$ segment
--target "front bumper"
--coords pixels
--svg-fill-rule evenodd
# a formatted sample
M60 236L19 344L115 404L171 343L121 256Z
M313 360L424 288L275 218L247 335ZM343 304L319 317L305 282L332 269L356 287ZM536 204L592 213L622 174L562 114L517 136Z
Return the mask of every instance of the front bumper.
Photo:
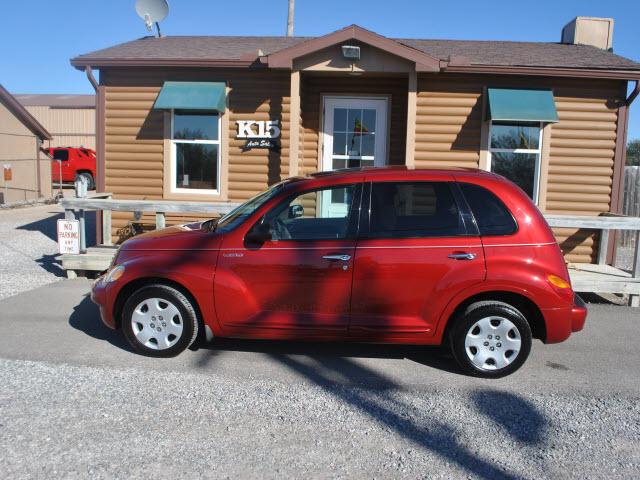
M546 334L545 343L557 343L566 340L572 333L581 331L584 327L588 311L585 303L579 295L575 294L573 305L569 307L548 309L542 311L545 320L546 328Z
M112 307L112 303L109 299L109 284L104 283L102 275L93 283L91 293L91 300L99 307L101 319L105 325L112 329L116 329L116 325L113 316Z

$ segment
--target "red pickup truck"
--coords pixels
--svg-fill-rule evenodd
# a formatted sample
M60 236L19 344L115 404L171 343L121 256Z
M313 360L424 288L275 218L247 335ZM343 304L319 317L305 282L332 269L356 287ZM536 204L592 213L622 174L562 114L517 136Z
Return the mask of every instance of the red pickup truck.
M64 183L73 183L78 177L85 177L88 182L88 189L91 190L95 189L96 166L96 155L94 150L86 148L62 147L49 148L49 154L52 159L52 180L54 184L61 181Z

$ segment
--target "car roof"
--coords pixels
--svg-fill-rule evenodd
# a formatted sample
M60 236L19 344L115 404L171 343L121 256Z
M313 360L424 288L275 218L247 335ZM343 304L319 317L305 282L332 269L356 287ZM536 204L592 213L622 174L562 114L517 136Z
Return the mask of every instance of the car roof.
M416 168L399 165L397 166L375 167L368 167L341 169L330 171L325 171L313 173L301 178L311 180L340 180L353 178L360 180L365 179L374 181L416 179L426 179L430 177L441 178L449 176L454 177L495 176L496 175L486 171L475 168L453 167Z

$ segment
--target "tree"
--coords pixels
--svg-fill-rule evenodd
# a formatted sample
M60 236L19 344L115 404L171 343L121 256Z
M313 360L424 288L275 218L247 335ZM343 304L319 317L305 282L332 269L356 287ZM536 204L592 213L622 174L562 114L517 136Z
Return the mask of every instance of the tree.
M628 142L627 146L627 150L626 165L640 166L640 139L635 139Z

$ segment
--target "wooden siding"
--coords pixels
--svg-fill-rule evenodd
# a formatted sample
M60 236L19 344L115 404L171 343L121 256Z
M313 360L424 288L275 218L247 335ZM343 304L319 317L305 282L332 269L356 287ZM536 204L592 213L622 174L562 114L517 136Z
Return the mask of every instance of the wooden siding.
M270 71L239 72L220 70L202 70L110 69L104 71L101 80L105 88L105 190L113 193L115 198L138 199L163 199L164 126L163 113L150 110L165 80L226 81L230 89L228 101L229 115L229 131L220 139L228 144L228 162L229 168L227 197L230 202L239 202L247 199L288 175L289 73ZM245 141L236 138L236 120L279 120L282 127L281 148L279 152L264 150L241 151ZM129 222L133 220L133 214L114 212L112 231L116 239L122 238ZM200 218L196 216L167 215L167 225ZM140 223L152 225L155 221L153 215L144 215Z
M415 163L417 167L452 166L479 167L482 115L483 87L552 88L560 122L551 126L548 171L540 174L546 175L547 183L545 213L595 215L610 211L617 116L623 90L623 82L602 80L523 77L501 77L452 75L445 80L439 75L428 74L419 76L418 88ZM581 263L592 262L596 260L598 240L596 232L588 230L553 229L568 262Z
M390 96L389 128L389 164L405 164L406 124L408 79L406 75L396 76L373 77L363 76L359 77L303 74L301 82L301 101L302 133L300 138L301 160L301 174L313 173L319 169L321 118L322 95L351 95L358 96L369 95Z
M479 164L482 115L482 99L483 85L477 78L457 77L450 79L430 75L418 77L415 146L415 167L422 168L449 166L477 168Z
M480 159L483 98L483 89L490 86L503 87L549 88L553 90L560 120L550 128L548 145L549 155L548 171L542 173L546 178L546 213L596 215L610 210L618 107L624 91L624 82L612 80L572 79L501 76L421 74L418 79L415 137L415 167L458 166L477 167ZM193 80L226 81L229 86L229 130L222 140L229 143L227 199L239 203L289 174L289 156L290 72L260 71L242 71L226 69L176 70L112 68L103 70L101 80L105 88L105 190L113 192L117 198L160 199L163 195L163 117L150 109L163 82L167 80ZM364 76L359 77L302 73L301 78L301 120L299 144L299 174L317 172L319 163L322 95L382 95L391 97L390 118L389 160L391 164L404 164L405 156L408 79L406 75ZM278 153L264 150L241 151L244 140L236 139L236 120L280 120L282 128L281 149ZM555 233L569 262L593 262L597 252L597 239L594 231L557 229ZM132 218L132 214L114 214L113 231L124 228ZM167 225L195 217L179 217L169 216ZM153 216L144 216L144 223L153 224Z
M555 87L554 95L560 121L552 126L548 177L546 211L555 214L595 215L610 211L618 108L621 90L619 82L574 82ZM555 229L555 233L568 262L587 263L596 261L598 250L598 232L589 230Z

